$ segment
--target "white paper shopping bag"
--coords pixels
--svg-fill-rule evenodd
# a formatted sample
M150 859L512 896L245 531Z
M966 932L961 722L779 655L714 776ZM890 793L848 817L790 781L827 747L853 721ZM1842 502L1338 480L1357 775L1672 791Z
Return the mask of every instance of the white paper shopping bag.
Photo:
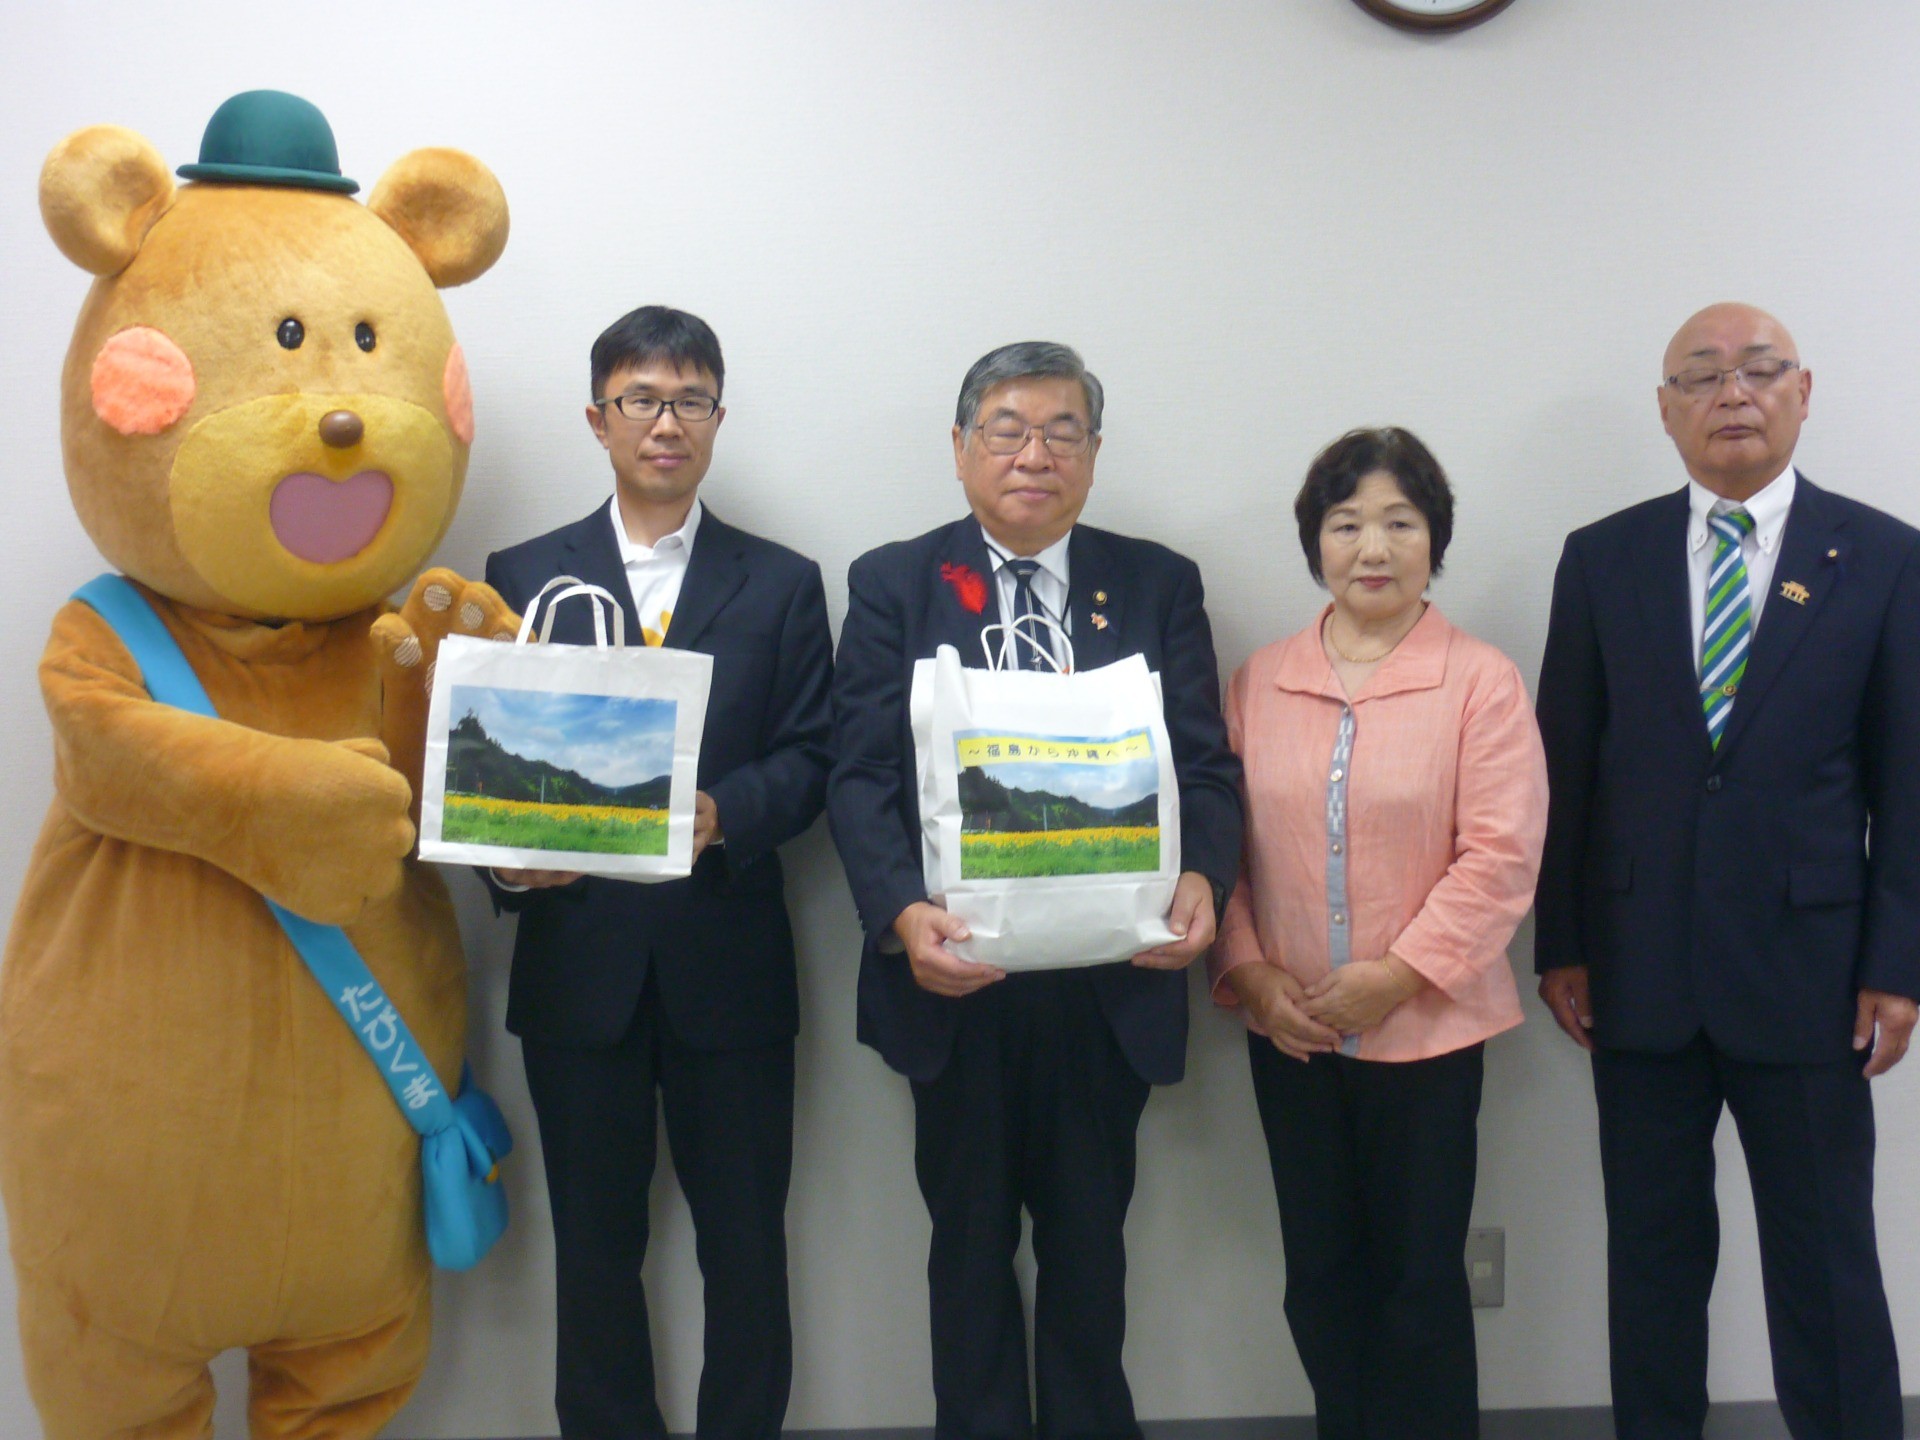
M529 606L514 644L451 636L440 644L431 693L422 791L420 856L433 861L570 871L650 882L690 875L698 760L711 680L712 658L702 653L625 644L624 614L608 592L566 576L548 584ZM547 644L555 605L574 596L594 606L595 645ZM555 589L536 643L529 643L542 599Z
M1139 654L1091 671L1065 673L966 668L951 645L916 663L909 711L916 748L925 876L929 895L970 926L971 938L949 946L964 957L1012 970L1113 962L1177 939L1165 921L1180 873L1178 789L1157 679ZM1003 664L1016 638L1007 633L996 649L991 626L983 637L991 664Z

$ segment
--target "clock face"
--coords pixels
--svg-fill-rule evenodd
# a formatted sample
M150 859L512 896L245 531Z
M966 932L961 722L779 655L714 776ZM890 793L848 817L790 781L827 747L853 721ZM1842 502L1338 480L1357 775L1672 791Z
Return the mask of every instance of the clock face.
M1378 18L1407 29L1428 30L1457 30L1479 23L1506 7L1512 0L1355 0L1361 7Z

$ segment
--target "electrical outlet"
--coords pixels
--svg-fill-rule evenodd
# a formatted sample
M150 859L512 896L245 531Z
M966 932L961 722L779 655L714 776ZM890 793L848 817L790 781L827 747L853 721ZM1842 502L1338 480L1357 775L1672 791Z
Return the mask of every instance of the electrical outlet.
M1503 1227L1470 1229L1467 1237L1465 1258L1472 1305L1476 1308L1496 1308L1504 1305L1505 1271L1505 1237Z

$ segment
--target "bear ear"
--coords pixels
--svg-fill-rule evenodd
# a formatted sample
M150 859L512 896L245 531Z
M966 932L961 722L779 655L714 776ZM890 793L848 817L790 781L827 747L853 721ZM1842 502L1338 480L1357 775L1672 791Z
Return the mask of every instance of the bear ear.
M171 204L176 190L163 159L151 144L135 132L118 126L100 125L80 130L58 144L44 162L40 183L40 203L44 224L59 250L82 269L99 276L115 275L132 261L150 228Z
M489 169L471 155L449 148L426 148L402 156L382 175L368 199L368 208L399 233L420 259L437 288L456 286L477 278L493 265L505 247L509 226L507 203L502 187Z

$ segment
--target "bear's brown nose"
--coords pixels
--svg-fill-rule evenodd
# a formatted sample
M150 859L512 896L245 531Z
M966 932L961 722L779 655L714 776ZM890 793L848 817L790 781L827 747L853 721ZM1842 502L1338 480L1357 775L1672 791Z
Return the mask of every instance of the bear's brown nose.
M334 448L348 448L360 442L364 433L364 423L358 415L348 410L336 410L323 416L318 425L319 434L325 444Z

